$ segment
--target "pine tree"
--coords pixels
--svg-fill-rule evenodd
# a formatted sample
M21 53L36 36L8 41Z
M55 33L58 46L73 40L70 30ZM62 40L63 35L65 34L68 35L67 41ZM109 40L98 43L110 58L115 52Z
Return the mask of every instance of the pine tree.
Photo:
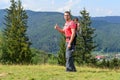
M95 28L94 30L91 26L91 22L90 17L88 12L84 9L85 10L83 10L79 13L83 16L80 17L80 23L81 31L80 29L81 32L79 36L78 34L77 40L76 51L75 56L78 56L76 57L75 58L77 62L78 63L80 64L83 63L81 64L86 63L90 63L92 59L93 60L94 60L91 54L91 53L95 48L97 46L95 46L93 38L95 37L94 34Z
M58 64L60 65L64 65L65 66L66 61L65 54L66 50L65 45L65 37L62 36L61 39L60 44L60 48L58 52Z
M29 63L31 62L32 54L30 48L30 44L31 44L28 37L26 36L27 26L28 28L27 23L27 19L28 17L26 13L21 4L21 2L22 1L18 0L18 2L16 2L13 0L11 0L11 7L10 5L9 9L6 10L7 14L5 17L5 23L4 23L6 27L3 32L4 38L2 49L2 61L3 63L20 64Z

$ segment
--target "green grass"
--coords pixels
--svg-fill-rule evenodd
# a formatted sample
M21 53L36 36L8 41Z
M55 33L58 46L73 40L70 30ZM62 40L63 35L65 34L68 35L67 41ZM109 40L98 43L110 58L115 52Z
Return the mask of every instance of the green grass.
M65 72L65 67L56 65L50 65L46 64L48 65L0 65L0 80L120 80L120 70L116 70L102 69L97 68L85 67L77 67L77 72Z

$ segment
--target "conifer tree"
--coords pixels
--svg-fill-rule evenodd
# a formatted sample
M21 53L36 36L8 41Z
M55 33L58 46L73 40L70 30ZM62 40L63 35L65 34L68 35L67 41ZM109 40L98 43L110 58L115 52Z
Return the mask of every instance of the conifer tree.
M4 37L2 49L2 62L4 63L19 64L29 63L31 62L32 54L30 48L30 44L31 44L28 37L26 36L27 26L28 28L27 23L27 19L28 17L26 13L21 4L21 1L19 0L16 2L13 0L9 1L11 2L11 6L7 9L6 10L7 14L5 16L5 23L4 23L6 27L5 28L3 32Z
M94 43L94 40L93 40L95 36L94 35L95 28L94 30L91 26L91 22L90 17L88 12L84 9L84 11L83 9L80 13L81 15L80 20L80 24L81 30L80 31L80 35L77 36L77 41L76 50L75 57L76 55L75 59L77 62L77 63L81 64L86 63L90 63L92 59L93 60L94 60L91 54L91 53L95 48L96 47Z
M65 66L66 61L65 54L66 50L65 45L65 37L63 36L62 35L59 48L58 55L58 64L60 65L64 65Z

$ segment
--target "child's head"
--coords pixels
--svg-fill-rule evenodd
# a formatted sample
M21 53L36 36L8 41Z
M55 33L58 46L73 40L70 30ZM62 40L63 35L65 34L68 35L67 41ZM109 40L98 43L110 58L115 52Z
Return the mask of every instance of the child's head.
M78 18L76 16L73 20L74 22L78 22Z

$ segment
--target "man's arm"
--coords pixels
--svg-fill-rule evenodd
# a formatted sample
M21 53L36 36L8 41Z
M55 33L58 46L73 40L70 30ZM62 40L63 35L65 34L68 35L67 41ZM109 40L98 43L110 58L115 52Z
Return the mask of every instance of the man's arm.
M75 29L71 29L72 33L70 40L67 47L70 48L71 46L72 41L73 42L75 35L76 32Z
M64 34L66 33L62 30L64 29L62 29L56 24L54 28L58 31L63 34Z

